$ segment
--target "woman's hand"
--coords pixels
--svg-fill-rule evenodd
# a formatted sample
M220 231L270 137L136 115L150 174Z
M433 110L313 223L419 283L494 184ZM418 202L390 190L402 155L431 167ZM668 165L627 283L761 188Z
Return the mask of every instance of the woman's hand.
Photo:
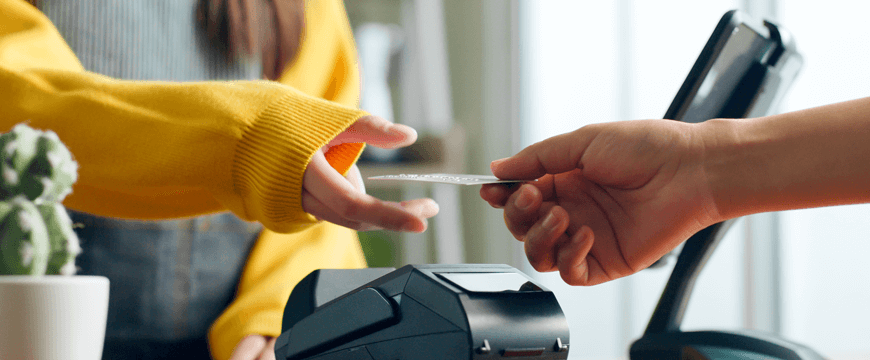
M427 226L426 219L438 214L438 206L432 199L417 199L398 203L381 200L366 194L362 179L358 168L354 165L345 177L338 173L327 161L324 155L330 148L339 144L362 142L381 148L397 148L412 144L417 138L416 132L408 126L391 123L382 118L374 116L366 116L359 119L345 131L316 153L306 169L303 180L302 206L305 211L319 219L360 231L383 229L414 232L424 232Z
M276 360L275 351L275 345L277 338L255 334L252 334L245 337L238 343L229 360Z
M644 269L697 231L717 221L719 217L703 168L705 144L698 132L697 125L661 120L611 123L593 125L534 144L512 157L492 162L493 173L499 178L538 180L518 186L484 185L480 193L493 207L504 208L505 222L514 236L525 243L527 257L535 269L541 272L558 270L565 281L573 285L594 285L628 275Z

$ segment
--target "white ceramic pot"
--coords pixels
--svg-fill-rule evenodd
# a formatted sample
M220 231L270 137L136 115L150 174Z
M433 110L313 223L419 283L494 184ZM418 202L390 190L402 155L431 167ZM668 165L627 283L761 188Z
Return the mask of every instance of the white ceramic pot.
M105 334L109 294L109 281L106 277L77 275L73 276L22 276L0 275L0 360L97 360L101 358Z

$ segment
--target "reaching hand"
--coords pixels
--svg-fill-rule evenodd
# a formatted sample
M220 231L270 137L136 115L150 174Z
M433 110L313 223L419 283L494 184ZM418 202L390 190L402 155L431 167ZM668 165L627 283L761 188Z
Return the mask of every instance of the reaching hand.
M386 229L399 231L422 232L428 227L426 219L438 214L438 205L432 199L417 199L398 203L381 200L366 194L358 168L354 165L345 177L338 173L327 161L324 155L331 147L345 143L364 142L372 146L383 148L397 148L412 144L416 140L417 134L412 128L398 124L393 124L379 117L366 116L359 119L352 125L315 154L305 171L303 179L302 205L304 210L319 219L360 231Z
M520 186L484 185L480 191L482 198L495 207L504 209L505 222L514 236L525 243L526 256L537 271L559 271L563 280L572 285L595 285L643 270L694 233L715 222L719 216L703 169L704 145L696 125L664 120L648 120L591 125L532 145L512 157L492 162L492 172L499 178L537 180Z

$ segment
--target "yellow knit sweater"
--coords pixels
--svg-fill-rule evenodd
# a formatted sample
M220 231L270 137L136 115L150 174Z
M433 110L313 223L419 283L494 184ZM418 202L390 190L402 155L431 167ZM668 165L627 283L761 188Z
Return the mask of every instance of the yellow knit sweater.
M163 219L229 211L244 219L261 222L266 228L249 256L234 302L212 326L209 336L213 358L228 359L236 343L248 334L278 336L284 306L293 286L313 269L360 267L366 265L354 231L329 224L318 224L301 207L302 176L311 155L365 113L357 109L359 81L352 35L341 0L307 0L305 36L294 65L283 74L280 82L252 81L187 83L123 81L87 72L47 18L23 0L0 0L0 131L6 131L16 123L27 122L34 128L54 130L80 163L79 179L64 205L72 209L104 216L141 219ZM340 172L344 174L360 155L363 144L349 144L331 149L326 158Z

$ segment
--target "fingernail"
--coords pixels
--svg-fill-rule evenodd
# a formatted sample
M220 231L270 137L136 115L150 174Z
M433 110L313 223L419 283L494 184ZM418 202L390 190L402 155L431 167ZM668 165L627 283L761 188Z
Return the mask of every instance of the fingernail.
M397 124L392 124L388 131L392 135L397 136L416 135L416 130L408 126Z
M507 160L507 158L502 158L504 159L500 159L492 161L490 165L491 171L494 171L495 168L499 166L499 164L500 164Z
M543 228L547 230L549 230L556 226L557 220L552 210L551 210L545 218L542 224Z
M532 205L533 199L532 195L528 191L524 191L520 190L520 194L519 195L514 202L515 206L521 210L526 210Z

